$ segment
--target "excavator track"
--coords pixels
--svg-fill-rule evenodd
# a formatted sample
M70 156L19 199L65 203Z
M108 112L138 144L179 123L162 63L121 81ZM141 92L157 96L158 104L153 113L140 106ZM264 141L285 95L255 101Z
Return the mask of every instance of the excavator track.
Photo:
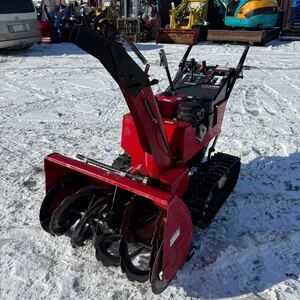
M195 166L196 171L190 176L188 190L185 194L183 199L187 205L190 211L192 219L194 225L203 228L207 227L218 212L235 186L239 176L240 168L240 158L222 153L217 153L206 162L197 163Z

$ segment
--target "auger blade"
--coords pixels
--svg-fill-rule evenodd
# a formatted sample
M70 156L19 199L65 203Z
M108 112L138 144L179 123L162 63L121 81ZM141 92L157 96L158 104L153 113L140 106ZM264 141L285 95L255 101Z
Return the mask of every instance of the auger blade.
M50 233L49 229L49 225L51 220L52 215L56 208L61 204L65 197L72 194L78 190L86 183L82 177L76 176L67 176L67 175L55 180L54 182L50 182L47 191L46 195L43 201L40 209L40 213L39 217L41 226L46 232Z
M154 294L159 294L163 292L169 285L171 281L172 280L166 280L162 279L162 269L163 249L163 244L162 242L159 246L158 250L155 257L151 271L150 278L151 287Z

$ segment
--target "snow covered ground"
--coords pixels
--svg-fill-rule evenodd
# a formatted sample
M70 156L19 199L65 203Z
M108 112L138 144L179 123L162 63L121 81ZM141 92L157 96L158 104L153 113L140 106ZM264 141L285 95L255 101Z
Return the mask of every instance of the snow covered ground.
M38 218L40 205L44 195L43 156L55 151L74 157L78 152L109 163L122 151L119 146L121 117L128 110L117 86L109 75L96 60L71 44L37 45L26 51L0 53L0 283L0 299L181 299L185 298L204 299L300 299L300 67L300 42L283 43L275 41L266 47L251 47L246 63L249 68L244 73L244 79L237 82L229 101L217 150L240 156L242 160L241 174L236 188L210 227L205 230L196 229L194 233L195 254L178 273L168 289L158 297L152 294L148 283L143 285L129 282L119 269L103 267L96 259L91 245L81 249L72 249L67 237L54 238L41 230ZM163 47L167 54L173 75L186 46L176 45L157 45L149 43L138 45L152 65L150 71L161 82L155 87L156 91L164 89L167 85L166 77L158 62L158 50ZM206 59L208 63L235 66L243 50L243 46L206 44L195 46L191 54L198 60Z

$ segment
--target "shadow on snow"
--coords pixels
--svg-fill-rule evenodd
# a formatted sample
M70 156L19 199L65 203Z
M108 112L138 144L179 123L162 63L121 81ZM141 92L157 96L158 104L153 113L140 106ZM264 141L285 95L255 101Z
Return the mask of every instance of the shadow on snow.
M287 157L272 157L258 158L242 166L240 178L235 190L231 195L210 226L205 230L194 230L194 241L195 253L191 260L185 264L183 270L178 272L177 279L170 284L184 289L188 296L209 299L216 299L259 293L275 285L288 279L299 281L300 265L300 153L294 153Z

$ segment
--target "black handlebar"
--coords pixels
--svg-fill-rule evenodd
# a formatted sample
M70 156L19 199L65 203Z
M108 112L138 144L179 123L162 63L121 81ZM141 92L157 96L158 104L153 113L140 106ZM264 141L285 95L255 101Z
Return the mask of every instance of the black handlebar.
M245 60L250 47L249 45L245 47L244 51L236 68L236 74L237 78L243 77L242 74L243 69Z

